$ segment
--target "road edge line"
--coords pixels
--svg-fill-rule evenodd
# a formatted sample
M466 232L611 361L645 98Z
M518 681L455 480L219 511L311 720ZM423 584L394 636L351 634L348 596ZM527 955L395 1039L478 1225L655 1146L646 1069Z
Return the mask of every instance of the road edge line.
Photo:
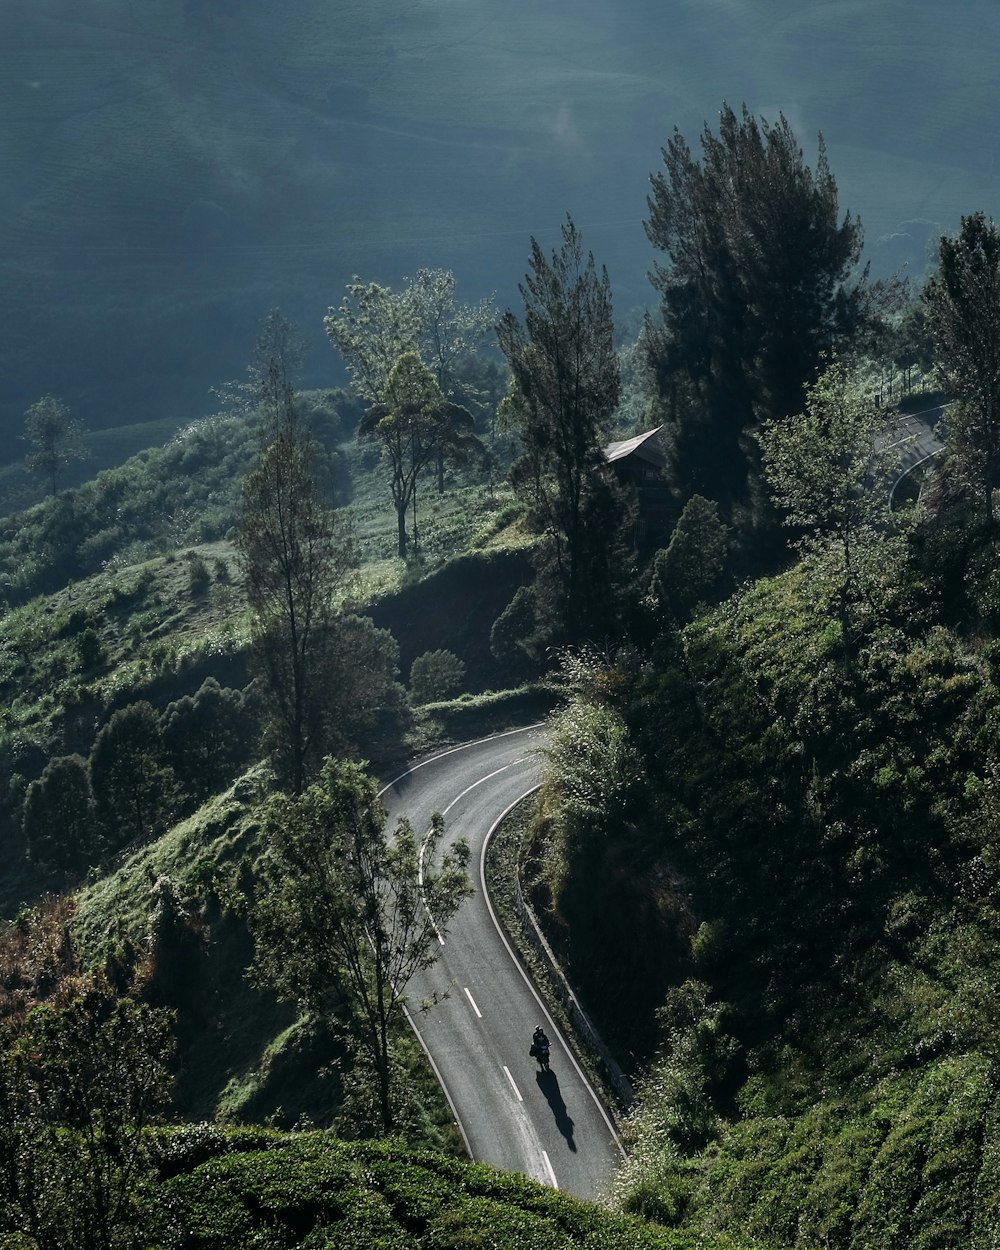
M451 1110L454 1122L458 1128L468 1156L473 1163L477 1161L471 1146L467 1132L458 1112L442 1073L434 1059L405 1001L403 1007L403 1013L426 1056L436 1079L445 1096L448 1105Z
M544 727L546 722L541 721L510 730L506 730L445 749L409 767L384 785L377 793L379 798L399 782L418 770L452 754L471 748L484 743L495 741L520 733L524 733Z
M488 849L495 832L507 817L527 798L541 788L542 782L537 782L511 803L496 819L486 835L480 857L480 886L493 924L510 957L561 1043L566 1054L599 1111L613 1139L623 1158L627 1156L617 1131L603 1103L592 1084L587 1077L549 1009L511 944L495 912L486 882L485 862Z

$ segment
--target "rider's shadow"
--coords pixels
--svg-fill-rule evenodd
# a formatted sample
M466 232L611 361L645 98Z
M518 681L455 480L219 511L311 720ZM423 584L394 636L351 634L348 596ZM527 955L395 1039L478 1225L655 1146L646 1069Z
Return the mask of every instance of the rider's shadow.
M574 1139L574 1122L570 1116L561 1094L558 1079L555 1073L550 1070L536 1072L536 1083L546 1099L553 1114L557 1128L565 1139L570 1150L576 1152L577 1148Z

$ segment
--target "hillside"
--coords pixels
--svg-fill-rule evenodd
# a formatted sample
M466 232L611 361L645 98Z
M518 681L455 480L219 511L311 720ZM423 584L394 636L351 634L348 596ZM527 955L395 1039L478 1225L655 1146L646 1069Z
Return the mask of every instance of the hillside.
M998 1074L1000 609L994 490L1000 485L1000 435L981 396L994 393L1000 233L982 214L966 218L918 304L857 281L858 226L842 213L822 154L814 180L789 125L773 130L727 108L700 170L677 138L655 191L663 321L620 350L608 280L568 219L556 254L533 247L522 302L496 329L510 378L476 353L450 304L367 288L372 304L344 312L342 347L357 376L370 364L367 408L340 390L295 391L296 336L277 314L261 334L245 385L226 388L223 410L83 482L10 514L0 528L0 917L0 1235L30 1235L37 1250L115 1250L129 1224L142 1244L277 1245L711 1245L716 1237L796 1250L993 1250L1000 1214L1000 1078ZM462 836L465 818L482 832L539 777L538 740L546 762L537 797L503 833L507 906L529 934L531 904L567 977L638 1093L624 1126L629 1155L601 1211L458 1162L464 1103L434 1078L480 1046L484 1067L464 1071L480 1123L503 1122L519 1152L499 1156L558 1184L547 1148L578 1150L567 1105L553 1082L546 1150L513 1074L483 1042L480 975L501 989L512 1064L544 1001L507 963L504 939L485 956L475 940L491 913L450 928L486 847ZM908 436L887 407L933 367L954 398L938 428L948 441L895 512L882 455ZM407 1027L402 986L424 1005L460 1009L464 1027L441 1041ZM462 741L550 710L528 739ZM653 423L626 456L603 451L616 426ZM378 777L399 781L403 819L386 828ZM456 939L441 982L418 983L448 933ZM163 3L157 38L182 42L188 27ZM612 1148L582 1192L597 1193L619 1160ZM269 26L276 48L293 49L298 21Z
M712 3L588 5L508 5L501 20L485 3L300 4L289 14L261 2L200 6L169 0L139 6L120 0L9 0L0 16L0 110L7 121L0 142L0 243L5 260L0 309L0 420L5 460L16 458L21 414L42 393L60 394L90 429L119 428L209 411L208 388L240 373L257 318L277 304L306 329L314 346L308 382L323 385L344 380L319 323L354 274L394 283L424 264L454 269L463 299L498 292L500 304L512 302L530 234L551 242L569 210L611 273L621 309L650 304L650 251L642 230L648 177L675 125L694 143L723 100L771 117L783 109L808 150L824 132L845 205L862 218L876 270L924 271L928 239L953 227L969 205L996 206L995 146L980 121L989 114L1000 30L987 0L950 11L933 4Z
M679 1227L723 1229L783 1246L992 1247L1000 1214L996 1000L999 883L996 833L997 613L995 560L987 536L953 513L926 517L903 539L877 538L866 556L865 588L846 653L835 612L830 566L819 556L755 583L674 634L668 629L644 660L624 655L618 668L577 670L574 699L554 724L554 761L528 867L539 915L546 915L572 980L620 1053L651 1061L630 1126L631 1155L618 1189L626 1208Z
M164 1139L158 1180L148 1188L145 1200L149 1229L163 1239L158 1244L201 1250L240 1250L248 1244L281 1247L364 1247L368 1250L426 1247L441 1250L488 1246L503 1250L670 1250L739 1250L739 1243L723 1238L692 1238L564 1196L513 1174L497 1172L391 1142L345 1144L326 1134L307 1133L292 1135L247 1131L229 1136L206 1125L194 1125Z

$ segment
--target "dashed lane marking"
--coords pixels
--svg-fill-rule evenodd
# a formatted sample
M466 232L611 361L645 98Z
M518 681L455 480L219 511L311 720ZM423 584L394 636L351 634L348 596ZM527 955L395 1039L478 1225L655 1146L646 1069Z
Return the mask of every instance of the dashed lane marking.
M504 1064L503 1070L519 1102L523 1102L522 1096L508 1067Z

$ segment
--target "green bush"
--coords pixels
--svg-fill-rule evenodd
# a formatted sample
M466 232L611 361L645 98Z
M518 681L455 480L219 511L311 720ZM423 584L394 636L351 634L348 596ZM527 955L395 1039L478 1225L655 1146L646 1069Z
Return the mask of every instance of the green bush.
M424 653L413 660L410 673L410 692L414 703L419 705L447 699L461 689L465 676L465 663L451 651L442 649Z
M188 578L189 590L193 596L199 596L206 591L211 582L211 574L207 564L200 554L192 551L187 553L187 558L189 567Z
M103 662L106 654L104 646L99 634L92 626L88 626L76 637L76 648L79 667L80 671L86 673L95 668Z

